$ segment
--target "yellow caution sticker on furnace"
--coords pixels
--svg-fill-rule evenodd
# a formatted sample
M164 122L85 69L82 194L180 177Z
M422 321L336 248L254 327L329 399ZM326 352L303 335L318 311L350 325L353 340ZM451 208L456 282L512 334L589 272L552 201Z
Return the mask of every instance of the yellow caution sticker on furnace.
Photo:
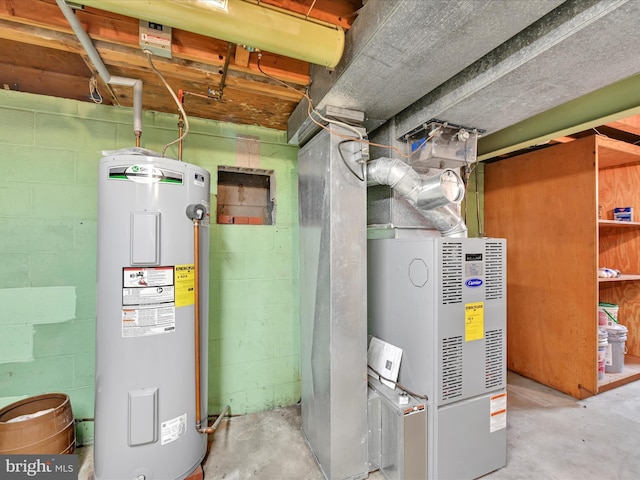
M507 393L506 392L490 397L490 433L506 428L507 424L506 414L507 416Z
M465 340L466 342L477 340L484 338L484 302L477 302L465 304Z

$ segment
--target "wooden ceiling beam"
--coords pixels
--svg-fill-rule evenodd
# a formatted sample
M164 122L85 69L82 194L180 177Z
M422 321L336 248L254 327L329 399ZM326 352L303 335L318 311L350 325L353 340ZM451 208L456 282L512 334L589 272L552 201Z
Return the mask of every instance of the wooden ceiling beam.
M103 97L103 103L109 103L115 105L120 105L119 101L112 88L109 84L105 83L96 70L90 59L87 54L83 53L80 55L87 68L92 72L92 76L97 79L97 84L98 94ZM104 99L105 96L103 92L106 92L110 102L105 102Z
M33 45L70 52L86 57L84 50L73 34L54 31L28 25L9 22L5 20L0 20L0 38L17 42L26 42ZM199 81L204 84L219 85L221 77L221 69L217 66L199 62L175 59L169 60L154 56L153 60L161 72L165 73L191 81ZM93 41L95 46L103 61L107 67L113 65L131 68L135 70L150 69L148 60L139 47L126 47L99 41ZM271 95L275 98L291 101L298 100L303 96L294 89L289 89L274 82L270 83L261 79L252 79L242 75L235 78L232 72L227 78L227 83L232 82L240 88L265 94ZM272 65L279 60L265 54L261 62L261 66L265 72L275 75L279 72ZM248 71L257 70L257 54L255 58L251 58L250 63L251 67L238 73L244 74ZM93 67L89 68L94 71Z
M15 35L19 31L31 33L21 41L54 48L52 38L69 38L59 34L67 33L74 36L66 20L55 3L51 3L43 0L23 0L12 2L6 0L0 3L0 30L12 30ZM76 16L94 42L103 41L105 45L113 44L141 50L139 43L139 20L109 12L105 12L87 7L83 10L76 10ZM172 55L174 59L195 61L220 67L224 65L227 52L227 42L172 28ZM271 76L299 85L308 85L310 81L310 63L266 52L263 61ZM247 67L233 62L229 63L229 70L262 76L258 69L256 56ZM10 33L0 32L0 36L6 38ZM25 27L19 29L18 25L31 26L31 30ZM11 24L17 25L12 29ZM15 37L9 39L19 40Z
M36 46L66 51L78 54L83 50L75 35L27 24L12 22L0 18L0 38L4 39Z
M138 20L108 12L102 12L96 17L95 13L87 16L89 12L96 12L94 9L78 14L91 37L105 42L141 50L138 41L138 32L139 24ZM220 67L224 66L228 49L228 42L177 29L172 29L172 58L178 60L188 60ZM263 63L267 65L270 74L282 80L299 85L308 85L310 81L310 66L307 62L267 52L263 53ZM252 53L248 66L233 63L229 63L229 70L252 74L258 76L262 76L257 67L257 53ZM105 27L104 18L109 18L109 28Z
M90 101L89 94L89 83L87 78L77 76L31 68L0 63L0 71L2 71L2 84L8 84L13 90L15 85L17 91L35 94L45 95L62 98L68 98L83 101ZM109 104L109 101L105 101L104 104Z
M174 59L167 59L160 57L152 57L153 65L164 75L170 76L180 81L198 83L205 92L207 86L218 87L221 81L222 74L220 69L204 63L183 60L178 62ZM281 100L298 102L302 97L302 93L294 88L288 88L283 85L261 79L249 78L231 71L226 80L226 85L232 85L249 93L257 93L269 96ZM100 42L95 42L96 47L106 65L110 67L117 67L132 72L150 72L148 57L139 50L118 46L108 46Z
M235 123L259 125L285 131L288 117L295 107L295 103L287 102L281 102L277 104L264 97L262 102L255 98L248 104L245 92L226 86L222 100L210 99L186 95L183 104L186 114L190 117L196 117ZM143 92L143 111L147 105L153 105L153 110L160 111L178 116L178 108L166 89L162 84L152 82L152 78L143 79L146 85ZM131 106L133 93L128 87L114 86L114 91L123 106ZM187 89L193 91L196 85L184 84Z
M240 45L236 45L234 58L234 62L237 66L248 67L249 63L249 59L250 53L246 48Z
M609 127L624 131L630 133L637 135L640 135L640 115L637 115L624 119L619 120L606 124Z
M350 28L357 15L358 10L362 7L362 0L353 0L349 1L341 0L260 0L256 3L265 4L292 11L300 15L304 16L324 22L339 26L345 30Z
M569 136L561 136L563 137L554 138L552 141L552 143L568 143L576 140L573 138Z
M267 52L250 52L240 46L230 51L234 58L227 59L229 43L178 29L172 29L172 58L153 57L154 64L172 88L190 93L185 96L184 105L188 115L215 120L286 130L288 118L303 97L305 87L310 83L310 63ZM89 79L97 74L86 53L54 0L0 0L0 42L4 48L0 54L3 83L18 85L18 90L90 102ZM111 75L143 80L143 109L178 115L177 107L161 81L151 69L147 58L139 44L139 20L87 7L74 12L88 34ZM362 4L362 0L259 0L297 13L348 28L355 17L354 13ZM104 103L132 107L133 90L129 87L105 85L98 76L98 89ZM206 95L213 90L219 90L225 63L229 59L223 97L219 99Z
M0 3L0 19L36 26L45 26L50 29L58 31L65 31L70 29L68 23L54 0L47 1L43 0L2 0Z
M207 94L207 85L197 80L186 80L163 73L165 79L172 89L177 93L179 89L198 94L198 96L185 95L184 105L187 115L246 124L262 125L283 130L286 129L288 116L296 107L298 100L281 100L274 103L272 94L262 94L253 91L249 97L245 88L240 87L228 76L222 100L217 100L213 98L201 98ZM138 71L138 78L144 83L143 94L143 110L151 109L168 113L177 113L178 109L163 83L151 69ZM129 107L133 105L133 91L129 87L112 86L120 105ZM125 76L129 71L113 65L111 69L113 75ZM154 63L157 69L162 72L162 66Z

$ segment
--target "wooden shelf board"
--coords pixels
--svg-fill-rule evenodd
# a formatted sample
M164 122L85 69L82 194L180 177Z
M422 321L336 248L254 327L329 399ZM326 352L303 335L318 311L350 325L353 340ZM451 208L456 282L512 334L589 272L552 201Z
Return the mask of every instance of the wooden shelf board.
M640 280L640 274L624 274L619 277L613 278L598 278L598 283L609 282L633 281L637 281Z
M610 168L623 165L628 165L640 163L640 146L615 140L599 136L597 138L598 165L599 169Z
M640 358L629 354L625 355L623 371L620 373L605 373L605 378L598 381L598 394L640 379Z
M603 228L610 227L620 227L624 228L635 227L640 227L640 222L617 221L615 220L603 220L602 219L598 220L598 226Z
M507 262L509 298L508 309L509 368L577 398L583 398L640 379L640 335L635 334L640 323L640 222L625 222L596 218L599 205L608 214L617 206L640 206L640 146L598 136L590 136L485 165L485 229L490 236L507 238L513 261ZM607 375L598 383L594 363L597 341L592 325L598 300L623 305L625 319L630 329L626 345L638 358L627 354L623 373ZM597 278L597 266L616 268L627 274L617 278ZM568 358L565 342L568 336L577 347ZM550 313L569 321L551 323L544 321ZM560 198L563 211L557 210L551 200ZM566 212L572 212L571 229L567 228ZM529 293L537 288L543 296L543 301ZM538 242L541 233L551 241ZM571 192L566 187L567 178L571 178ZM555 285L546 287L551 276Z

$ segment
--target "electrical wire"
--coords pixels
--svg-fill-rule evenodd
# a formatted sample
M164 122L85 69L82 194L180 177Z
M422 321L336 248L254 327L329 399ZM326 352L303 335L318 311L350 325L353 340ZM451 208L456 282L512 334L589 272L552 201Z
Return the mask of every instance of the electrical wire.
M189 124L187 116L181 103L173 90L169 85L162 74L157 69L154 65L152 59L152 53L148 50L144 50L144 53L147 55L149 63L154 72L158 75L161 80L173 98L181 114L185 124L185 127L183 133L180 137L173 141L165 145L160 155L164 158L166 150L171 146L181 141L185 138L189 131Z
M261 64L262 53L258 51L258 60L257 65L258 69L264 76L273 80L288 88L293 90L307 100L307 116L312 122L321 128L349 141L354 141L373 146L392 150L402 158L406 159L411 157L418 151L425 146L427 142L437 134L441 127L440 125L423 143L420 147L413 152L407 154L397 147L389 145L374 143L364 138L360 130L353 126L345 122L329 119L325 117L313 107L313 103L308 93L302 92L283 81L263 71ZM322 120L331 125L338 125L354 132L358 137L357 139L334 131L314 118L314 114Z
M411 152L411 156L415 155L417 153L423 149L424 149L427 143L430 138L433 138L433 133L429 138L425 137L418 147L414 150ZM438 130L442 127L440 126L436 129ZM408 138L407 140L407 145L408 143Z
M103 102L103 98L99 92L98 89L98 82L96 77L92 76L89 81L89 95L93 102L97 104L101 104Z
M385 380L392 383L400 389L409 395L413 397L422 399L428 402L428 397L425 395L415 393L408 389L398 382L385 377L376 370L370 366L367 368L374 373L378 378L378 380Z
M404 158L409 158L416 154L422 150L427 146L429 141L433 139L447 124L446 123L437 126L428 136L424 138L417 148L407 155L404 155ZM409 141L408 137L406 139L407 143L407 147L409 150Z
M466 170L464 179L465 187L466 189L471 173L474 173L475 187L475 194L476 220L478 235L480 238L484 237L483 226L481 221L480 210L479 183L479 170L477 156L474 163L470 164L467 157L468 147L468 137L465 141L464 153L465 167ZM464 210L467 210L466 205ZM466 217L465 222L466 224Z
M605 138L610 138L607 135L603 134L596 129L598 128L593 127L592 128L596 133L597 135L602 137Z
M479 184L479 169L477 164L478 162L476 159L475 165L476 165L474 169L475 173L474 178L475 176L475 196L476 210L478 233L479 237L483 238L485 236L484 227L481 221L480 212L480 207Z
M342 148L342 144L354 142L354 140L344 140L338 143L338 151L341 158L344 164L357 179L361 181L365 181L365 175L366 177L365 169L363 160L359 162L361 166L361 174L359 175L351 166L346 159L343 153Z

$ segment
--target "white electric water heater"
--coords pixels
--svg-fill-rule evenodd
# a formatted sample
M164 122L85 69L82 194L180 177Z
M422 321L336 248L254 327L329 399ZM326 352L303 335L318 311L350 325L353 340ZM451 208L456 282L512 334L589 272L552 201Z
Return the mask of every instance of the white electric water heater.
M205 169L186 163L161 157L140 149L129 149L104 156L99 162L95 422L94 466L96 480L137 480L184 479L198 467L206 453L207 435L197 430L207 424L207 342L210 175Z

